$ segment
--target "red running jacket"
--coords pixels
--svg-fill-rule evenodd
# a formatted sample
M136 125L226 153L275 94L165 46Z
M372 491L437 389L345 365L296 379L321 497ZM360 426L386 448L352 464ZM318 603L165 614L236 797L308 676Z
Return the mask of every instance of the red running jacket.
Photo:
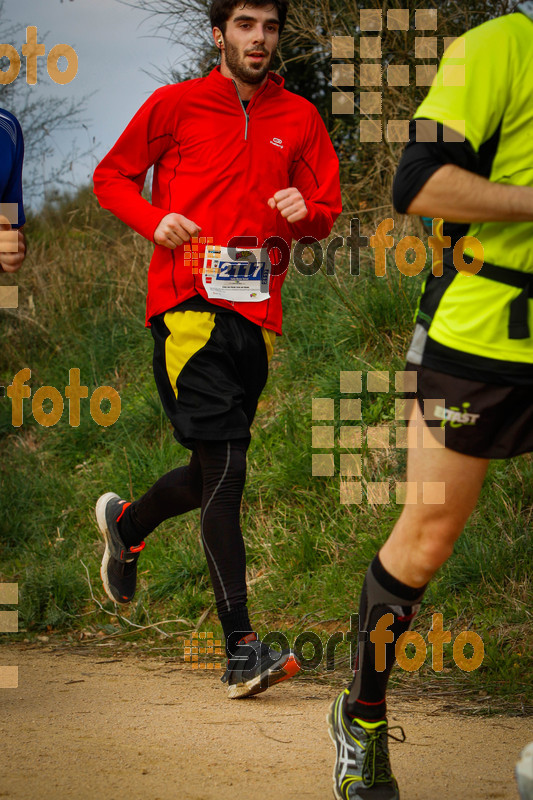
M159 88L150 96L94 172L94 190L101 205L151 241L161 219L170 212L181 213L201 227L200 237L212 237L213 244L225 247L233 236L256 236L259 248L271 236L283 237L290 249L291 241L310 235L319 240L328 236L341 208L338 160L324 125L315 107L302 97L283 89L284 79L272 72L243 109L234 81L221 75L218 66L206 77ZM149 268L146 321L198 293L206 298L201 276L184 257L187 244L172 250L156 244ZM270 275L270 299L255 303L212 300L208 302L237 310L252 322L281 333L282 312L280 291L285 275ZM299 188L309 212L305 219L289 225L276 208L272 210L266 202L276 191L293 186ZM154 165L152 204L140 196L149 166ZM198 266L202 267L205 245L200 244ZM254 246L247 242L238 242L238 246Z

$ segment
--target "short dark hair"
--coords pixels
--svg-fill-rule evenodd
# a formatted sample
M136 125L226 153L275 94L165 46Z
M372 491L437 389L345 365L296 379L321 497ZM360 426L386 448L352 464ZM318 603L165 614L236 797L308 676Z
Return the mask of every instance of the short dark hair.
M276 8L278 12L279 24L279 33L282 33L285 23L288 5L288 0L212 0L209 11L210 19L212 28L218 27L224 35L226 27L226 23L235 7L240 6L259 7L272 6Z

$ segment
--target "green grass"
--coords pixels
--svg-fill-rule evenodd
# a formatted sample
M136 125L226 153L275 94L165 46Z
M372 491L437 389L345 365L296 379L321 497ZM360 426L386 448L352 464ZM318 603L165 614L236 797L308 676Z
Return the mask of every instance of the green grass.
M129 499L140 495L164 472L186 462L189 453L177 445L160 406L151 371L152 338L144 326L144 295L150 246L101 211L84 195L34 223L29 258L16 278L2 276L0 281L20 283L21 308L1 316L0 381L7 385L22 365L32 369L31 387L56 386L63 396L70 368L77 367L90 396L97 386L110 385L119 391L123 407L118 422L107 429L97 425L89 414L89 400L83 400L80 427L69 426L67 407L57 425L45 429L33 420L30 401L24 400L24 425L12 428L10 399L0 398L1 465L0 579L20 582L20 638L46 632L65 637L84 631L109 635L130 630L100 589L99 568L102 548L94 519L94 502L102 492L113 489ZM311 429L314 424L311 413L312 397L341 399L339 373L345 370L401 370L421 278L405 278L392 266L386 278L376 278L364 257L361 277L351 277L339 254L337 276L289 274L284 287L285 334L277 343L268 385L261 399L253 432L242 517L247 549L251 615L262 631L285 630L291 643L302 630L315 630L325 642L333 630L347 630L350 614L357 612L358 596L367 566L400 513L397 505L340 505L338 472L340 451L335 448L336 477L312 477ZM451 684L459 692L483 692L516 704L533 704L531 604L533 461L530 455L507 462L492 462L478 505L455 549L455 553L430 585L416 628L425 638L434 612L440 612L454 637L465 628L475 631L485 640L485 658L479 670L465 674L454 665L450 646L445 647L445 673L437 675L430 668L430 656L418 675L396 674L394 680L411 686ZM214 613L214 599L199 538L197 511L165 523L149 539L141 561L137 600L121 614L140 627L166 620L181 620L162 625L179 655L180 632L192 629L207 611L202 629L219 631ZM392 448L379 455L364 449L366 481L402 478L405 454ZM364 424L390 423L394 418L394 386L388 394L361 393ZM347 644L338 647L338 664L346 672ZM154 629L134 635L153 642Z

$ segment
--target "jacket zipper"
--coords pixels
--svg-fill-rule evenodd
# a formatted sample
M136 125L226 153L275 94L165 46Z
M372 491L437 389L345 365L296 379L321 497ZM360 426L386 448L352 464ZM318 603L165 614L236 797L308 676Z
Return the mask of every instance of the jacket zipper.
M240 105L245 117L245 141L247 141L248 126L249 118L245 107L244 106L237 87L235 80L232 79L232 82L235 88L236 93L239 100ZM236 302L230 301L232 306L234 307Z
M232 82L235 88L236 93L243 112L244 113L246 122L245 123L245 141L247 141L247 137L248 127L249 118L246 110L244 106L237 87L235 80L232 79Z

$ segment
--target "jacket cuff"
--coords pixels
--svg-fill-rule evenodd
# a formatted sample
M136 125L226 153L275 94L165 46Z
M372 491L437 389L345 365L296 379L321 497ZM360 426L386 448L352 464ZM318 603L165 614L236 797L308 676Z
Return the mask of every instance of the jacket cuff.
M315 203L305 200L308 210L308 214L305 218L294 223L289 223L294 239L300 239L307 236L311 236L318 240L322 240L328 236L333 226L333 222L330 215Z

